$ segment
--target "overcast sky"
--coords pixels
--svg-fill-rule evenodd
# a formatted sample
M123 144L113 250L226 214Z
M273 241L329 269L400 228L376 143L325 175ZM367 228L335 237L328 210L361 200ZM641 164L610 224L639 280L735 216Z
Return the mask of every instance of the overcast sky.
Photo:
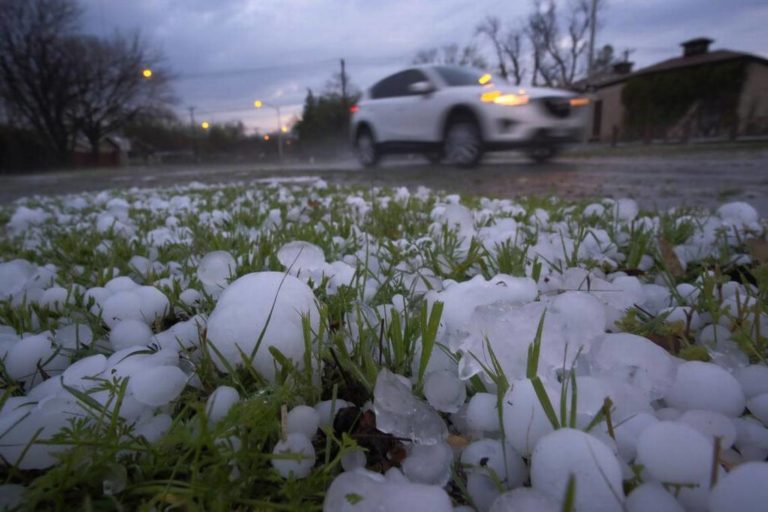
M276 126L274 111L249 109L255 98L280 105L286 119L300 112L307 87L319 92L339 66L338 58L344 57L353 83L362 88L408 64L419 49L453 43L464 44L473 41L475 25L489 14L496 15L510 25L523 22L532 4L525 0L80 0L85 8L85 30L98 35L139 30L147 42L163 51L170 68L180 77L174 85L180 100L179 111L195 105L197 120L216 122L241 119L252 129L271 130ZM768 3L764 0L606 0L597 45L610 43L619 51L631 47L636 69L680 54L679 42L699 35L716 39L713 48L727 48L768 56L768 38L764 29L768 23Z

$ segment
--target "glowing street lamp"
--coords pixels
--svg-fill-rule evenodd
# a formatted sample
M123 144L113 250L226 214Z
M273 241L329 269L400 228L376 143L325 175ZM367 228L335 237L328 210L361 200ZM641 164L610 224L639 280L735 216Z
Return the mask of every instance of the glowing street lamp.
M264 142L265 141L269 141L270 139L269 135L267 134L266 133L263 137Z
M287 127L283 126L281 118L280 107L276 105L269 104L257 99L253 103L254 107L258 109L263 107L267 107L275 109L277 116L278 138L278 156L280 161L282 162L283 156L282 133L287 133ZM268 136L265 136L265 141L269 140Z
M201 124L201 128L205 130L208 130L210 126L210 125L207 121L203 121Z
M152 77L153 76L153 72L151 69L147 68L144 68L142 72L142 76L146 79L148 79Z

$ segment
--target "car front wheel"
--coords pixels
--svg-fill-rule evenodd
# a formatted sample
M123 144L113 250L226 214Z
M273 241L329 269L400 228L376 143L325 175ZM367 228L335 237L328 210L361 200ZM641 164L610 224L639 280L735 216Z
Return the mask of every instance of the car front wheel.
M364 167L372 167L376 165L380 157L380 153L377 147L374 139L369 129L363 129L358 134L356 138L355 145L356 154L359 161Z
M443 153L447 162L460 167L472 167L478 164L483 155L482 141L479 128L474 121L467 119L460 119L450 123L445 134Z

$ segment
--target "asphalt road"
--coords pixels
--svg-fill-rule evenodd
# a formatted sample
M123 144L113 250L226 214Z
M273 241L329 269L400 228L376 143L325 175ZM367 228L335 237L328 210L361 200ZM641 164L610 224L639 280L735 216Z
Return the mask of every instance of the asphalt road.
M693 206L714 207L725 201L744 200L755 206L763 218L768 218L768 149L725 150L686 153L634 154L606 151L596 156L566 155L550 164L534 165L514 153L489 155L483 165L474 169L458 169L444 165L429 165L419 157L387 161L374 170L362 170L352 161L329 164L299 164L283 167L257 164L142 167L79 170L0 176L0 204L7 204L18 198L38 194L49 195L134 187L157 187L198 181L204 183L248 182L273 178L321 177L330 183L342 183L366 186L406 186L414 188L420 185L449 192L511 198L523 195L556 195L563 198L580 199L633 197L645 208L667 208L675 206Z

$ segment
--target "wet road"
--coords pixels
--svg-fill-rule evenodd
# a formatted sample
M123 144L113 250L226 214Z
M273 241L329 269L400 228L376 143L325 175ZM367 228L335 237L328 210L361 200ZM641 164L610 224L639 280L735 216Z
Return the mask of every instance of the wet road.
M687 154L663 154L655 156L609 153L600 156L566 155L553 163L534 165L514 154L491 154L479 168L466 170L443 165L429 165L417 157L386 162L374 170L362 170L352 161L334 164L294 165L283 168L273 165L248 164L236 165L209 165L178 167L132 167L0 176L0 204L6 204L22 196L62 194L118 188L167 186L195 181L206 183L248 182L273 178L321 177L330 183L342 183L366 186L406 186L414 188L420 185L449 192L511 198L523 195L556 195L563 198L578 199L633 197L645 208L667 208L680 205L712 207L726 201L743 200L752 203L763 217L768 217L768 149L751 150L699 151Z

